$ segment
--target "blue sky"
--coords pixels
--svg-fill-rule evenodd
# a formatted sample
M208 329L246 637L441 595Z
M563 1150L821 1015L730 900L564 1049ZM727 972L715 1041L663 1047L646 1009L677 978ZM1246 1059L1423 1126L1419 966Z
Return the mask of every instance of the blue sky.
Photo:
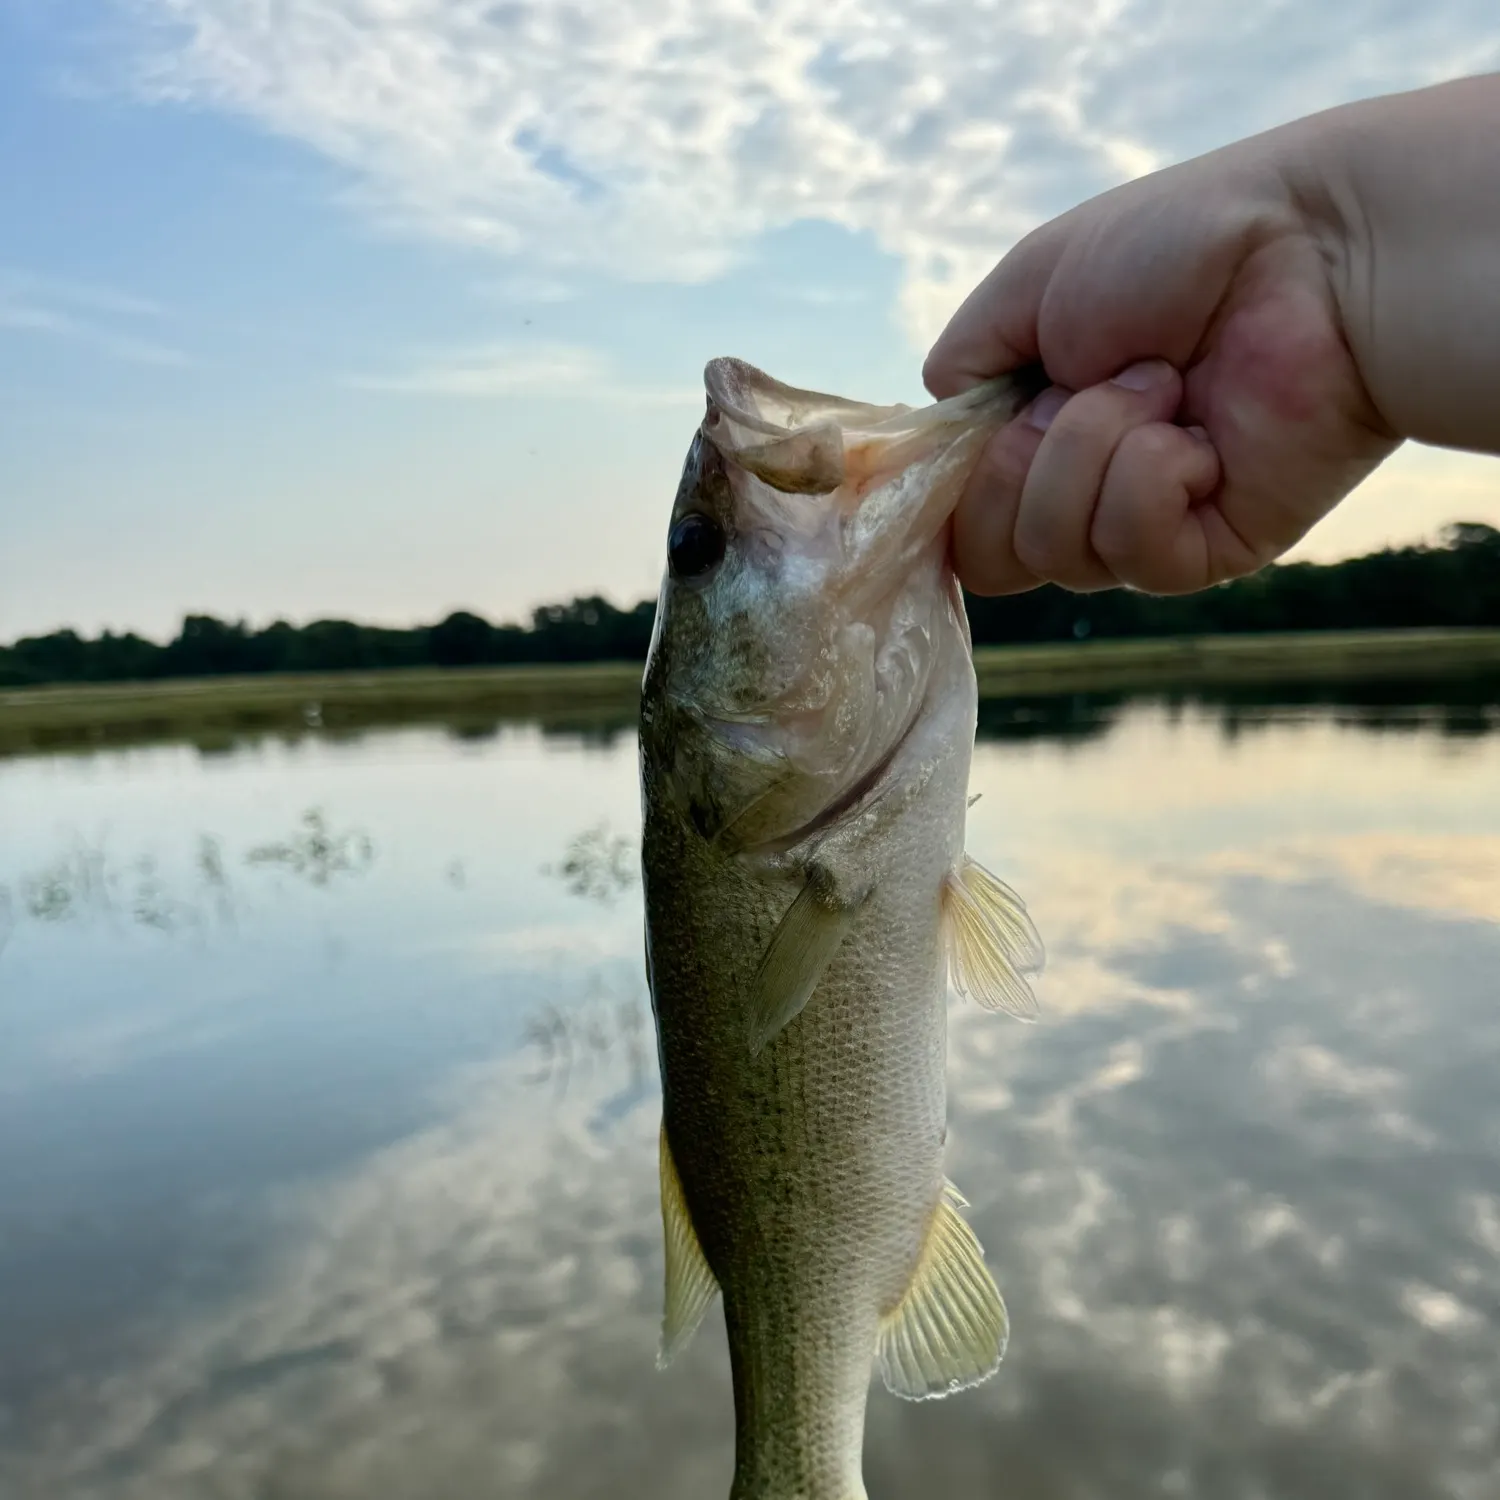
M702 363L722 352L860 399L919 400L921 352L975 278L1028 227L1121 179L1325 104L1500 64L1491 0L1436 0L1422 8L1367 0L1310 15L1264 0L1053 5L1031 0L621 0L607 8L543 1L412 0L376 7L359 0L130 0L82 5L0 0L0 639L64 624L168 633L189 609L264 620L330 614L400 622L466 607L513 618L540 601L598 589L624 602L655 591L664 517L699 406ZM1311 537L1302 552L1326 557L1427 533L1458 515L1500 520L1500 477L1481 460L1417 451L1404 454Z

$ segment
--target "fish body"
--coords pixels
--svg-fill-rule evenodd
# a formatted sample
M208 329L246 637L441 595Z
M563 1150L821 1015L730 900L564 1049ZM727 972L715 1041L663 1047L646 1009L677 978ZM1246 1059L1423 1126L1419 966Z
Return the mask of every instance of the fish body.
M737 1415L733 1500L864 1500L860 1455L872 1363L897 1395L941 1396L993 1374L1009 1336L1005 1308L943 1171L948 976L985 1004L1027 1014L1041 947L1017 897L965 856L964 829L977 700L968 629L948 550L950 516L984 441L1035 389L1025 380L1004 381L923 410L869 406L788 388L735 360L707 367L708 411L689 453L671 518L669 555L643 687L640 739L647 961L663 1086L661 1181L667 1267L662 1362L689 1338L717 1290L723 1297Z

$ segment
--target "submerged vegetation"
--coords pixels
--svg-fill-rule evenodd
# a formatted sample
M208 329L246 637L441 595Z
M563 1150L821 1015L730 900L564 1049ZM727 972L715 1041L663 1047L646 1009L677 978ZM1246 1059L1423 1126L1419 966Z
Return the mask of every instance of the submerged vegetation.
M346 878L362 875L372 867L377 853L369 835L360 829L335 829L321 808L309 808L289 836L248 850L235 860L215 834L199 833L190 859L161 860L156 853L123 856L100 839L75 838L49 862L0 883L0 948L22 920L52 926L99 923L152 929L160 933L205 932L214 926L233 927L246 893L232 872L236 865L250 871L279 871L297 883L322 891Z

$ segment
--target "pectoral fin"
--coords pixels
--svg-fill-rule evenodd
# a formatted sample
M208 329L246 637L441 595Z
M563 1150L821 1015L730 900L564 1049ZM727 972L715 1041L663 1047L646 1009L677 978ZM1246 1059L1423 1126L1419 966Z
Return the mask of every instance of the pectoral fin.
M805 1008L821 977L853 925L861 903L851 904L840 900L829 881L812 876L793 902L774 932L750 989L749 1031L751 1054L757 1054Z
M911 1400L934 1399L982 1382L995 1372L1003 1358L1009 1335L1008 1316L1001 1296L983 1260L983 1251L973 1231L956 1210L964 1201L950 1183L945 1185L914 1275L903 1300L882 1322L877 1351L883 1381L893 1394Z
M1003 1010L1021 1019L1034 1019L1038 1005L1024 975L1040 972L1046 957L1039 937L1019 895L966 855L959 870L946 878L943 895L944 920L949 942L951 972L959 994L972 996L984 1008Z
M659 1140L660 1189L665 1249L665 1290L663 1323L657 1363L660 1370L666 1368L678 1352L690 1341L719 1288L703 1253L686 1204L663 1122Z

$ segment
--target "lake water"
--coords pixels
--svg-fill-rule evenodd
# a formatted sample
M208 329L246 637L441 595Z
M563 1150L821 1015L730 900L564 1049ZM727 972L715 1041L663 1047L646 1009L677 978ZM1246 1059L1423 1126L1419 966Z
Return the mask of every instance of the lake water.
M654 1370L661 1269L656 1194L657 1078L642 966L634 742L628 731L571 735L522 726L462 735L436 728L246 744L209 753L181 745L0 761L0 1494L8 1500L723 1500L731 1468L731 1396L718 1311L677 1366ZM975 763L971 851L1024 894L1049 948L1041 1024L1026 1027L953 1000L950 1165L1010 1306L1014 1336L1001 1374L976 1392L917 1406L872 1393L865 1468L871 1500L930 1497L1494 1500L1500 1450L1500 714L1482 700L1447 705L1097 702L990 706Z

